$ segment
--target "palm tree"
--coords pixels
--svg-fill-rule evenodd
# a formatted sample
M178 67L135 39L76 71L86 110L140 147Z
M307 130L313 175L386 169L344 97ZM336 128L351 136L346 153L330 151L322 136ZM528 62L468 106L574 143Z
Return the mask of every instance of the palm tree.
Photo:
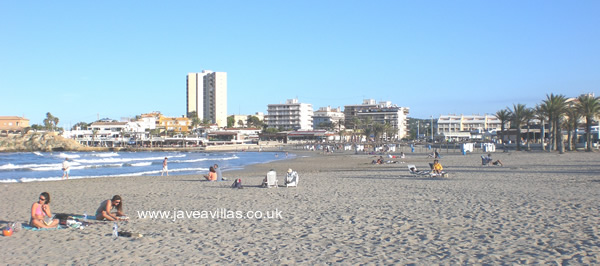
M568 134L568 150L572 151L576 148L577 134L577 130L579 121L582 116L577 107L579 102L576 100L575 101L569 102L565 113L567 117L566 127Z
M514 109L510 110L511 116L511 128L512 126L516 127L517 131L516 144L516 150L520 152L521 140L521 125L524 123L527 110L526 106L523 104L513 104L513 108Z
M566 97L563 95L556 95L552 93L542 102L548 115L548 120L551 127L551 145L550 150L557 150L557 145L560 145L560 151L563 152L564 150L564 145L562 145L561 121L564 115L566 107Z
M495 115L500 121L501 123L501 130L502 137L501 139L503 144L504 142L504 134L506 122L508 122L510 119L510 114L509 110L505 109L504 109L497 111Z
M357 117L353 117L351 121L351 124L353 128L352 137L355 142L357 141L356 136L356 132L357 134L358 130L360 127L361 120Z
M384 124L384 132L386 136L386 140L393 141L393 138L397 135L397 131L392 124L388 121L387 120ZM396 133L394 132L396 131Z
M340 137L340 143L345 143L345 139L344 136L346 135L346 131L345 130L341 130L339 131L338 132L338 133Z
M592 123L594 118L600 114L600 98L594 97L588 94L584 95L578 96L578 103L577 108L579 112L586 120L586 130L585 128L586 136L586 151L592 151L591 138L591 129Z
M545 123L547 119L548 115L546 108L545 110L545 105L536 105L534 112L535 113L535 117L540 121L541 129L540 140L541 138L541 146L543 151L545 151Z
M382 137L385 132L384 124L380 123L374 123L373 126L373 131L375 139L376 142L380 141Z
M531 121L534 117L534 110L531 108L526 108L524 115L524 121L526 125L527 129L526 138L527 146L527 150L530 150L530 141L529 137L530 129L530 125Z

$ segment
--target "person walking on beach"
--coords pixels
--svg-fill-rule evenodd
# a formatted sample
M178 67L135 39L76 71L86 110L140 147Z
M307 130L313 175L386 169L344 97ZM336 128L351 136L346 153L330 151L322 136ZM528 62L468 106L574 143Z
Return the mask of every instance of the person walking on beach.
M68 161L68 157L67 159L66 157L62 164L62 166L63 174L62 179L66 179L65 178L68 180L70 172L70 165Z
M168 160L166 156L163 161L163 167L161 173L161 175L162 177L165 172L167 177L168 175L168 165L167 160Z

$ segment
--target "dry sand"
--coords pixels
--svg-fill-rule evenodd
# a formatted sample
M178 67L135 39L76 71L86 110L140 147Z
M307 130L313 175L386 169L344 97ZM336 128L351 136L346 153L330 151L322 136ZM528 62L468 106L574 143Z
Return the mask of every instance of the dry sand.
M444 156L441 161L451 177L443 179L421 178L409 175L406 164L413 163L424 169L431 160L422 154L410 154L403 164L370 165L375 156L343 154L305 156L302 152L297 159L251 166L244 170L224 173L229 182L203 182L199 176L154 176L109 178L45 182L1 184L0 222L28 220L31 205L44 190L51 194L53 213L93 213L101 201L117 193L123 197L124 207L131 220L120 224L120 229L144 234L143 238L110 238L112 223L93 224L83 230L69 229L49 231L20 231L9 237L0 237L2 254L0 262L11 264L106 264L110 263L127 264L150 263L173 264L187 263L236 264L315 264L336 263L347 264L366 263L427 265L432 264L600 264L599 214L600 190L600 154L579 152L559 155L555 153L498 153L493 158L503 160L505 167L483 167L478 154ZM281 217L254 219L221 218L213 219L140 219L137 211L174 211L239 211L245 215L248 211L277 212ZM291 167L300 173L299 188L257 188L268 169L275 169L281 182L286 170ZM233 178L241 178L245 188L240 190L230 188Z

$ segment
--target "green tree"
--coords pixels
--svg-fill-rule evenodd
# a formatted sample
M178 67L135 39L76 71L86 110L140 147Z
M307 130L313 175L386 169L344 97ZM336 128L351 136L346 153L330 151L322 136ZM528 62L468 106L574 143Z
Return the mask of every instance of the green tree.
M505 131L506 123L510 121L511 115L509 110L507 109L503 109L498 111L497 111L495 115L500 121L501 123L501 133L502 137L501 138L503 144L504 142L504 135Z
M227 119L227 127L229 128L233 128L235 124L235 120L233 116L228 116Z
M261 128L263 125L263 123L258 117L250 115L247 118L247 119L246 123L248 127Z
M192 111L187 114L187 119L188 117L191 121L191 128L194 129L198 127L201 123L201 121L199 117L198 118L197 113L196 111Z
M535 116L534 109L530 108L526 108L524 115L524 122L527 128L526 138L527 146L527 150L530 150L530 141L529 137L530 133L530 126L531 122Z
M374 136L374 138L375 142L379 142L385 132L384 124L380 123L373 123L372 129Z
M520 152L521 140L521 126L524 122L527 114L527 109L525 105L523 104L513 104L513 107L511 111L510 109L511 117L511 127L515 127L517 131L516 144L516 150Z
M59 119L58 117L54 117L50 112L47 112L46 117L43 121L44 125L44 127L48 130L50 130L54 131L57 126L58 122L59 124Z
M567 118L565 125L566 130L567 128L568 140L567 142L569 151L573 151L575 148L575 142L577 138L577 133L576 131L578 127L578 120L582 117L581 113L577 109L575 102L570 102L567 106L565 113Z
M339 132L338 130L338 134L340 138L340 142L342 143L345 142L344 136L348 133L344 130L340 130Z
M72 129L72 130L76 130L79 126L80 129L84 130L88 129L89 125L88 123L84 122L79 122L73 126Z
M547 120L548 115L547 110L546 110L544 105L541 105L537 104L534 110L535 118L537 118L540 122L541 128L541 132L540 136L542 145L542 150L545 150L545 123Z
M544 107L548 114L548 120L550 125L551 139L551 145L550 150L557 150L559 144L560 146L560 151L564 153L564 146L562 143L562 136L561 127L562 119L564 115L566 107L566 97L563 95L556 95L552 93L549 95L547 95L546 99L541 103Z
M263 132L268 133L276 133L280 131L281 130L276 129L278 128L271 127L269 127L263 130L265 131Z
M577 108L579 112L585 119L586 126L585 130L586 136L586 151L592 151L592 147L591 130L593 119L600 114L600 98L596 97L592 97L591 95L582 95L577 98L578 101Z

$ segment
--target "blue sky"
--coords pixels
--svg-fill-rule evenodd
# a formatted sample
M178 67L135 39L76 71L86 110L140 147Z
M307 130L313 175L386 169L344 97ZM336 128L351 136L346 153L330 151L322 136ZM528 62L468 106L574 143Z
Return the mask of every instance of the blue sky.
M0 115L26 116L34 124L41 124L47 111L60 118L59 126L68 127L80 121L93 122L97 117L118 119L157 110L168 116L185 115L185 83L187 73L210 70L228 73L228 114L249 114L266 111L266 105L297 97L300 102L313 104L313 108L359 104L365 99L385 100L410 109L410 117L423 118L445 114L476 114L493 113L517 102L532 107L552 92L571 96L598 91L600 84L600 1L272 1L18 1L0 0L0 86L1 94Z

